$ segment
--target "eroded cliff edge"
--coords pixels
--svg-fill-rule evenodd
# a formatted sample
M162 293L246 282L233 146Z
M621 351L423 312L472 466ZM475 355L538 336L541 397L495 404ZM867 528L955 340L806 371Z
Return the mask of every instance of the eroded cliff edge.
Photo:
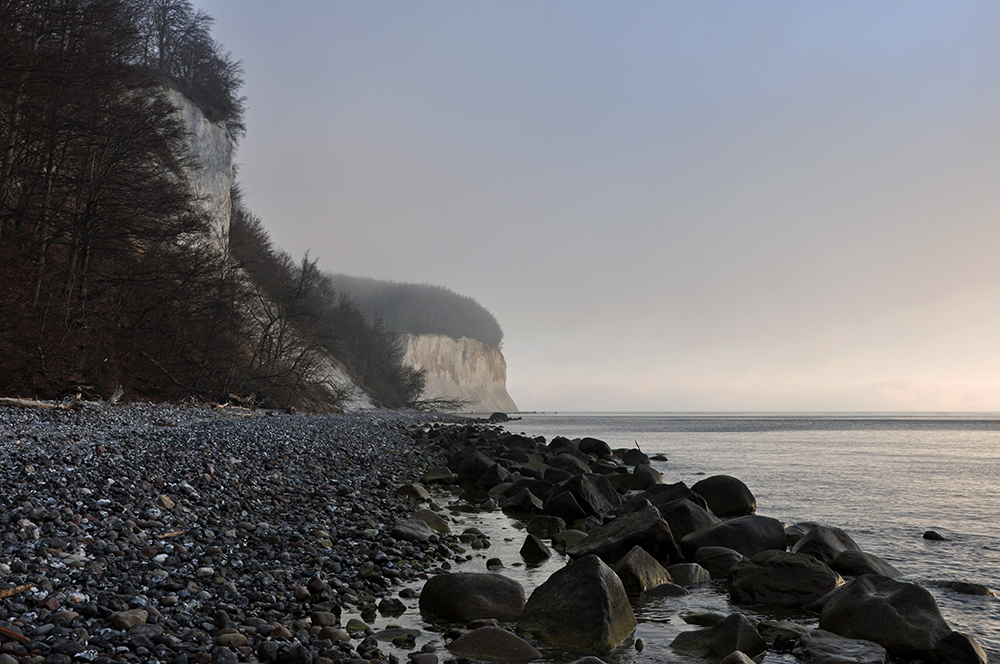
M404 334L405 352L405 364L426 371L425 398L432 399L438 398L462 401L461 411L482 413L500 411L509 413L517 411L517 407L506 390L506 362L500 349L468 337L456 338L438 334Z

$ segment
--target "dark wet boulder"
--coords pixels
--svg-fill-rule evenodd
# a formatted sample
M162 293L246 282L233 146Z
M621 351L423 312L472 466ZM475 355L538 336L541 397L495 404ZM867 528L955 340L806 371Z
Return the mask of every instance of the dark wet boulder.
M547 466L542 478L551 483L553 486L571 479L574 475L574 473L569 472L560 468L558 468Z
M552 543L554 548L561 553L565 553L567 549L587 538L587 532L574 529L567 529L558 533L552 537Z
M996 596L996 593L986 585L952 580L942 581L934 582L933 585L952 590L961 594L976 596Z
M814 528L819 526L820 524L813 522L799 522L785 527L787 548L791 548L807 533Z
M810 555L827 564L831 563L839 553L850 550L857 551L861 550L854 540L839 528L822 526L818 526L808 531L790 550L794 553L801 553Z
M640 484L642 489L647 489L653 486L663 483L663 477L661 473L650 466L643 464L638 464L632 472L632 477Z
M856 578L828 595L820 615L820 628L846 637L874 641L887 649L891 655L910 656L924 654L951 632L942 616L934 597L927 590L916 585L874 575L864 575Z
M675 583L684 587L688 587L705 583L711 580L711 576L708 570L696 563L680 563L671 565L666 568Z
M681 546L689 560L693 560L697 549L708 546L720 546L736 550L747 557L751 557L764 550L785 550L785 533L782 524L776 519L754 515L748 515L729 520L690 534L681 539Z
M585 539L568 549L567 553L575 559L590 555L597 555L610 565L614 565L635 546L640 546L656 560L662 564L668 564L684 561L668 527L654 507L650 506L646 509L617 517L592 533Z
M929 530L924 532L922 538L926 540L935 541L951 541L950 539L941 534L933 530Z
M521 583L498 574L486 573L451 573L434 576L427 580L420 594L419 607L421 612L459 622L467 622L482 618L495 618L501 621L513 621L518 619L525 605L525 594Z
M579 451L586 454L591 454L600 459L607 459L613 456L610 446L604 441L596 438L588 437L584 437L579 441L578 446Z
M592 472L589 463L568 452L564 452L557 455L547 462L551 467L569 472L573 475L579 475Z
M614 565L614 569L629 596L634 597L649 589L659 585L672 582L670 574L660 563L641 547L637 545L632 549Z
M527 488L523 488L513 495L504 499L500 506L505 513L524 518L529 518L535 515L543 509L543 502Z
M498 463L495 463L488 468L476 479L475 483L477 487L487 490L504 482L511 473Z
M720 517L734 517L752 514L756 511L756 499L747 486L739 479L726 475L717 475L702 480L694 484L690 489L703 497L712 513Z
M611 650L633 631L637 624L624 588L616 574L596 556L587 556L573 562L554 573L531 593L517 627L519 633L531 635L557 647L576 653L599 654Z
M625 464L630 466L645 465L649 465L650 461L649 457L639 449L633 448L625 451L622 455L622 459Z
M477 450L466 455L462 460L458 466L457 473L459 479L467 481L474 482L488 469L496 463L492 458Z
M556 534L566 529L566 522L562 519L558 517L549 515L538 515L531 518L526 525L527 532L543 539L550 539Z
M708 511L708 505L704 498L699 494L693 491L682 482L678 482L671 484L659 484L651 487L645 491L640 495L659 509L677 500L685 499Z
M925 664L987 664L988 658L982 646L972 637L958 632L952 631L938 642L925 656Z
M397 540L410 541L424 541L430 538L435 532L427 522L421 519L411 518L396 523L390 531L390 535Z
M458 481L458 477L447 466L439 466L429 469L421 478L421 483L425 484L432 484L436 483L443 484L452 484Z
M769 645L770 649L779 652L790 652L800 637L810 632L812 628L790 621L776 621L760 620L756 626L759 634Z
M642 594L643 598L664 597L679 597L689 595L689 591L682 586L671 582L660 584L649 589Z
M520 663L542 658L541 653L525 640L510 632L498 626L484 626L463 635L451 642L448 646L448 650L457 655L481 661L505 663Z
M831 568L841 574L851 576L859 576L867 574L875 574L892 578L901 578L904 574L884 560L872 554L856 550L844 550L837 554L830 564Z
M532 534L528 534L519 552L522 558L529 563L539 563L547 559L552 555L551 551L545 543L539 538Z
M586 474L578 475L555 486L549 493L548 497L554 497L560 493L567 491L573 494L578 504L587 514L601 518L613 514L621 505L621 498L605 475L588 473ZM569 524L571 519L565 519Z
M815 601L844 583L843 579L825 564L808 555L768 549L738 563L729 570L728 587L731 600L738 604L761 605L772 607L800 607Z
M882 664L888 660L888 653L881 645L867 640L847 638L821 629L813 630L799 638L792 651L796 658L808 664Z
M670 526L675 538L679 540L691 533L713 526L722 521L699 505L687 499L681 499L664 504L657 505L662 517Z
M541 511L542 514L557 517L568 523L573 523L580 519L586 518L587 514L581 506L571 491L564 490L546 499L544 507Z
M733 651L741 651L752 658L766 650L766 644L748 619L740 613L733 613L711 627L706 629L682 632L670 644L673 649L719 663Z
M731 569L746 557L742 553L726 547L709 546L700 548L695 552L694 562L708 571L712 579L727 579Z

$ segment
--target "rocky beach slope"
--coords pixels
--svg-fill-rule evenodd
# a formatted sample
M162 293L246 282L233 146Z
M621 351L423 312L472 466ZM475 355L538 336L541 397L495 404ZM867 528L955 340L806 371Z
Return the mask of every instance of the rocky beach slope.
M393 586L414 578L431 564L453 557L458 536L435 537L417 546L390 538L389 528L412 513L412 503L395 493L425 466L422 449L405 433L417 416L382 412L343 416L318 416L189 407L124 405L105 409L93 406L63 412L0 407L0 664L35 662L221 662L254 661L317 662L386 659L368 630L349 633L339 618L345 609L368 615Z

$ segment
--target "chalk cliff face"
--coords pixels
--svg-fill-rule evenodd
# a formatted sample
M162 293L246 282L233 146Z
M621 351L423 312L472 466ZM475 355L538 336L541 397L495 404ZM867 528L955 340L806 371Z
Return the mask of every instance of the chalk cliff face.
M506 390L506 362L500 350L468 337L457 339L448 336L431 334L417 335L408 334L403 337L406 343L405 364L426 371L427 379L423 398L440 398L460 400L467 403L461 407L461 411L482 413L498 411L514 412L518 409Z
M186 169L183 176L211 219L214 239L223 251L227 247L232 208L231 191L234 180L233 158L234 144L223 122L211 122L194 103L181 93L171 88L167 88L163 91L171 103L178 109L178 113L188 133L189 151L193 168Z

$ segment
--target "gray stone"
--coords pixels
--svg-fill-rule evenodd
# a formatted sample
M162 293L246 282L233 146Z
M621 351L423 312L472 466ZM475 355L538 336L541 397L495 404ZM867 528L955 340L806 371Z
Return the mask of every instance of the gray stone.
M666 522L661 519L658 510L651 505L642 510L621 515L592 533L585 539L568 549L567 553L572 557L579 558L589 555L599 555L607 564L614 565L635 546L640 546L655 559L662 564L684 562Z
M420 595L419 604L421 612L460 622L467 622L482 618L495 618L504 622L517 620L525 605L525 594L521 583L498 574L488 573L452 573L434 576L427 580Z
M558 517L549 515L538 515L531 518L526 525L527 532L540 538L545 539L550 539L558 533L566 529L566 522L562 519Z
M572 523L587 516L587 514L579 504L575 496L569 490L565 490L553 496L546 498L541 514L555 516L567 523Z
M690 594L688 590L677 584L668 582L651 587L643 593L643 598L664 597L680 597Z
M768 517L748 515L729 520L685 536L680 543L689 560L693 560L697 549L709 546L720 546L735 550L747 557L751 557L765 550L785 550L786 541L784 528L778 520Z
M636 596L649 589L673 581L668 571L641 547L637 545L633 548L615 564L614 569L629 597Z
M518 623L518 633L530 634L562 649L577 653L598 654L614 649L637 625L624 588L615 573L596 556L591 555L574 561L553 574L532 592Z
M893 578L901 578L904 574L880 557L862 551L849 549L839 552L829 565L833 570L845 575L854 576L859 576L867 574L876 574Z
M672 578L674 583L684 587L688 587L709 582L711 578L709 571L697 563L680 563L671 565L666 568Z
M891 655L909 656L926 653L951 631L942 616L935 600L927 590L916 585L874 575L864 575L856 578L830 594L822 608L819 627L845 637L873 641L886 648Z
M840 575L818 560L808 555L791 553L783 551L771 550L761 552L750 559L741 561L729 570L728 587L731 599L735 603L791 608L803 606L815 601L845 583Z
M745 558L742 553L726 547L710 546L699 548L696 552L694 558L695 563L705 568L713 579L727 579L731 569Z
M453 641L448 645L448 649L454 654L482 661L508 663L519 663L542 658L541 653L525 640L506 630L495 626L485 626L463 635Z
M798 659L809 664L882 664L888 660L888 652L877 643L865 640L848 638L819 629L803 635L794 646L793 653Z
M586 473L571 478L559 484L551 490L547 499L565 491L569 491L586 514L603 518L612 514L621 506L621 498L605 475ZM569 524L573 520L564 518Z
M766 649L766 644L746 617L738 613L733 613L715 625L707 629L683 632L676 637L670 645L675 649L705 659L717 662L722 660L734 651L740 651L751 657L755 657Z
M839 553L850 550L860 551L860 548L853 539L842 530L838 528L822 526L818 526L808 531L790 550L794 553L801 553L811 555L829 566Z
M435 534L433 529L424 520L412 518L403 521L397 522L390 531L390 536L398 540L411 541L425 541Z
M740 651L734 651L721 660L720 664L756 664L753 660L744 653Z
M525 561L529 563L539 563L551 557L551 551L541 539L532 534L528 534L520 550L520 554Z
M972 637L958 632L952 631L938 642L927 654L925 658L925 664L987 664L988 658L982 646Z

